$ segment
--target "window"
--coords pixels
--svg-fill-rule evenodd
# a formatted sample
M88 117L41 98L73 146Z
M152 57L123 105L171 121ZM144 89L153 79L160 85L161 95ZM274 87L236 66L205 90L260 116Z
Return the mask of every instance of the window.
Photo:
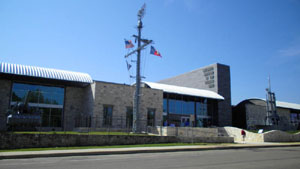
M196 103L196 113L197 115L206 116L208 115L207 108L207 99L205 99L201 100L202 101Z
M64 87L59 87L39 85L20 83L13 83L11 99L11 107L19 103L28 103L30 110L29 114L38 114L41 118L41 123L39 127L61 127L62 125L63 106L64 102Z
M151 126L154 127L155 125L155 109L148 109L147 116L147 126Z
M167 99L164 98L163 101L163 112L167 112L167 108L168 104L167 106L168 102L167 104Z
M105 105L104 104L103 117L103 126L112 126L112 118L113 106Z
M133 124L133 108L131 107L127 107L126 114L126 126L127 128L131 128Z
M298 125L298 124L300 121L300 117L299 116L300 114L294 113L290 113L290 120L293 125Z
M19 83L15 83L13 84L12 95L12 102L23 102L28 101L29 103L48 104L59 105L63 105L64 99L64 88L59 87L45 86L39 85L25 84Z

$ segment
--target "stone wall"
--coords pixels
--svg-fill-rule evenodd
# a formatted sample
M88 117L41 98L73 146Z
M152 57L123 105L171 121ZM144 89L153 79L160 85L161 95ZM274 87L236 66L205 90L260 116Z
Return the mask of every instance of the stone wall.
M10 97L11 85L12 85L11 81L7 80L4 80L0 79L0 111L0 131L5 131L6 129L6 114L7 110L9 107Z
M92 126L96 128L101 128L103 125L103 117L104 105L109 105L113 107L113 118L111 127L116 128L126 128L126 115L127 107L133 107L133 103L135 87L127 85L111 83L103 82L99 82L97 81L95 85L95 98L94 109L93 107L94 112L93 117L100 119ZM155 109L155 125L161 125L162 123L163 91L159 90L145 88L141 88L140 111L139 119L141 128L142 131L146 131L147 119L147 112L148 108Z
M299 142L300 140L300 132L296 134L291 134L284 132L276 130L271 131L264 133L260 133L262 134L257 133L249 132L245 130L246 134L246 136L245 141L248 142ZM243 140L241 133L241 130L243 129L232 127L224 127L225 131L227 132L228 136L234 137L234 141L237 142L242 142Z
M218 128L204 128L186 127L158 127L148 130L155 134L162 136L171 136L188 137L217 137L218 135Z
M270 129L277 130L296 130L297 128L297 126L293 126L290 122L290 111L289 109L279 108L277 106L277 113L280 119L278 123L278 125L269 126L265 126L266 110L266 106L263 106L251 104L246 104L245 107L246 105L245 111L246 109L246 117L247 129L251 129L262 128L266 130L272 130Z
M65 96L64 111L63 126L65 131L72 131L75 126L75 118L80 116L81 114L85 114L83 107L84 103L84 88L74 87L67 86L65 89Z
M257 125L265 125L266 109L266 107L264 106L255 105L251 104L246 104L246 123L247 129L255 129Z
M110 135L82 135L60 134L0 134L0 149L9 149L22 148L45 147L58 147L81 146L92 146L115 145L123 145L144 144L170 143L178 142L178 139L175 137L166 137L146 136L142 136Z
M234 142L242 142L243 140L243 136L242 138L241 131L243 129L232 127L224 127L224 128L227 133L227 135L234 138ZM263 135L264 134L261 134L249 132L246 130L245 129L246 134L245 141L248 142L264 142Z
M114 145L122 145L145 144L173 143L178 143L182 142L187 143L199 142L220 143L226 143L233 142L233 138L209 137L196 137L192 138L182 137L166 136L162 137L156 136L144 136L104 135L80 135L58 134L5 134L1 133L0 136L0 149L8 149L27 148L50 147L58 147L81 146L91 146Z
M299 132L295 134L290 134L285 132L274 130L272 131L271 131L264 133L264 141L267 142L299 142L300 140L300 132Z

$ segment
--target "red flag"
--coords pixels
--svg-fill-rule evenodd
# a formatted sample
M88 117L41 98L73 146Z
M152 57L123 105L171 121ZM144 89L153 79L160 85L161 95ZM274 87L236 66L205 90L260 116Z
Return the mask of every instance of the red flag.
M162 57L160 53L152 46L151 47L150 54L156 55L157 56Z

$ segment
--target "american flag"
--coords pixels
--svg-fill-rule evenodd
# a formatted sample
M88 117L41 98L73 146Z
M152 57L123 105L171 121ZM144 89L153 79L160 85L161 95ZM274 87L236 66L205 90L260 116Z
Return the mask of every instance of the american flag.
M133 45L131 40L126 40L125 38L125 48L133 48L135 46Z

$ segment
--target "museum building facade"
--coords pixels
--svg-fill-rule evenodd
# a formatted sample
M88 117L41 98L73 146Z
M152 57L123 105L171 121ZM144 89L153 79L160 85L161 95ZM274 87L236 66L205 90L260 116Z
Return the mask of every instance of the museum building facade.
M0 63L0 131L7 130L10 122L17 123L26 125L26 120L37 121L35 128L42 130L58 130L70 131L82 127L97 129L105 128L118 129L131 129L132 125L132 119L133 101L135 86L94 80L88 74L84 73L30 66L16 64ZM213 90L209 90L191 87L187 87L182 85L147 82L143 82L141 90L140 113L138 116L138 122L140 127L140 131L146 131L148 126L195 126L199 127L220 126L224 124L219 120L222 115L219 109L222 102L226 102L229 97L224 97Z

